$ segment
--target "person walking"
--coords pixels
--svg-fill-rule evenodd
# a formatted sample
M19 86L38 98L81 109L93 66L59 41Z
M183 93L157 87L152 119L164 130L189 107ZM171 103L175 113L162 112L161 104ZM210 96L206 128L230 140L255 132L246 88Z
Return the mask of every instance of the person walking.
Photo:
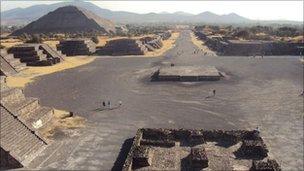
M216 92L215 88L212 92L213 92L213 97L215 97L216 93Z
M209 92L209 95L207 97L204 98L207 99L212 97L215 97L216 94L216 90L214 89L212 90L212 92ZM211 94L212 93L212 94Z
M110 110L111 108L111 103L112 102L108 101L108 106Z

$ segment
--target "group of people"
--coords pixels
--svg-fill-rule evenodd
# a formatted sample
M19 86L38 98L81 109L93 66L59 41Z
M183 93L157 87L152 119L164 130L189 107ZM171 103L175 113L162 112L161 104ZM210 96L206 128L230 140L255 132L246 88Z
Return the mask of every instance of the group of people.
M112 109L112 106L111 101L107 101L106 103L106 101L102 101L102 106L101 106L103 109L108 108L108 109ZM118 107L122 105L122 101L118 101Z
M254 58L256 58L256 55L251 56ZM261 56L262 60L264 57L262 54Z

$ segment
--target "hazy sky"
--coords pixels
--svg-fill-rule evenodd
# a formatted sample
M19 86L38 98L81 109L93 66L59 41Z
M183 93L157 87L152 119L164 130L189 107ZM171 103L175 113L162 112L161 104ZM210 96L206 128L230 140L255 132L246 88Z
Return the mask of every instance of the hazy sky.
M233 12L245 17L252 19L267 20L274 20L281 19L290 20L303 21L303 1L298 1L93 1L91 2L100 7L116 11L127 11L139 13L160 12L170 12L183 11L188 13L197 14L205 11L209 11L213 12L217 14L227 14ZM41 4L50 4L60 2L58 1L9 1L1 0L1 11L12 9L18 7L22 8L27 7L34 5Z

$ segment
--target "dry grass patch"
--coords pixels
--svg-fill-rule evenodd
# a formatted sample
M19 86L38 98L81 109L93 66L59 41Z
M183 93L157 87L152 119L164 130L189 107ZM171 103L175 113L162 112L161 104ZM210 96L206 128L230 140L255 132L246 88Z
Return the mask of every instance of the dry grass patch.
M53 73L76 67L87 64L95 60L95 58L94 57L84 56L79 56L75 57L69 57L65 58L65 60L58 64L52 66L34 67L26 67L28 68L13 76L8 76L6 80L8 86L11 87L17 87L22 88L26 86L26 84L27 84L34 81L36 77Z
M2 46L5 46L3 47L8 48L12 47L16 45L23 44L23 41L19 39L10 38L8 39L3 39L0 41Z
M195 33L191 32L191 40L193 44L197 46L200 50L202 50L205 55L212 56L217 56L215 52L211 50L206 46L204 42L198 39L197 38L194 34Z
M40 134L44 137L48 139L50 139L55 135L56 131L62 131L66 130L71 129L83 128L85 125L85 119L79 116L75 116L71 117L69 116L69 112L55 109L54 112L54 116L50 123L45 127L40 130Z

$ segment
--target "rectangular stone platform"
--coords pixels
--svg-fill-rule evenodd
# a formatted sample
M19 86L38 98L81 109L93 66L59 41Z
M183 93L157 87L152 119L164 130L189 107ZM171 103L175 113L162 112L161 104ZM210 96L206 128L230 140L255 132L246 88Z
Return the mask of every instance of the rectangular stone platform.
M205 81L215 81L220 80L221 75L220 74L218 70L213 66L174 66L172 67L160 68L159 70L154 73L152 77L152 81L177 81L186 82Z

